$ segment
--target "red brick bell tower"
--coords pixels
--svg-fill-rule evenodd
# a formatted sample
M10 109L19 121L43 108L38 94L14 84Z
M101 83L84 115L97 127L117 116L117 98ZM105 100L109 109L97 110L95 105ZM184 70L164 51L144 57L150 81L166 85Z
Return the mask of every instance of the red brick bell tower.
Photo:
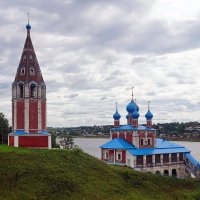
M31 27L29 21L26 27L27 31L27 35L19 64L15 78L15 79L12 85L12 133L8 135L9 146L22 147L48 148L51 148L51 136L46 130L46 87L34 49L31 39L30 34Z

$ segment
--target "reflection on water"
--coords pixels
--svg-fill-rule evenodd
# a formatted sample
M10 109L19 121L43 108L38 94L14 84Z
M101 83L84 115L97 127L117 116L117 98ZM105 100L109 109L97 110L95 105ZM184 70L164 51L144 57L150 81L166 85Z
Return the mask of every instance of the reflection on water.
M95 157L100 158L101 155L99 146L100 146L105 143L109 141L111 139L99 138L76 138L74 139L75 145L78 145L82 150L91 155ZM175 143L185 146L186 148L190 150L192 155L199 161L200 161L200 142L193 142L179 141L175 141Z

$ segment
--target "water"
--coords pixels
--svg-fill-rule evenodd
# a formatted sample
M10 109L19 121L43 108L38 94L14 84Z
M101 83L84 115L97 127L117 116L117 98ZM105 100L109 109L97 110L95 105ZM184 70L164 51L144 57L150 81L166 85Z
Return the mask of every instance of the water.
M78 145L82 150L91 155L100 159L101 155L100 148L98 147L105 143L109 141L111 139L99 138L75 138L74 141L75 145ZM184 146L191 151L191 153L200 163L200 142L195 142L177 141L173 141L176 143Z

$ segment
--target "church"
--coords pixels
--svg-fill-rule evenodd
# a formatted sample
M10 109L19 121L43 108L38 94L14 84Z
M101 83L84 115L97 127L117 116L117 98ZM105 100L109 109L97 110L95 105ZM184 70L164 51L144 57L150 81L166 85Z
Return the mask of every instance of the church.
M46 87L34 49L31 38L30 34L31 26L28 21L28 23L26 26L27 34L24 46L19 64L14 81L12 85L12 132L8 136L8 146L20 147L43 148L51 149L51 134L48 133L46 129Z
M139 171L150 173L161 174L161 175L170 176L181 178L186 178L191 176L191 173L195 178L200 178L200 163L191 155L189 150L183 146L177 144L173 142L163 139L157 138L156 131L152 126L153 113L150 110L150 106L148 101L148 107L147 111L145 115L146 121L146 125L139 125L138 120L140 115L139 112L139 107L133 99L133 92L132 94L132 98L129 104L127 105L126 110L128 114L126 115L127 125L120 125L120 120L121 116L118 111L117 104L116 105L116 110L113 116L114 120L114 127L110 131L110 141L100 146L101 150L101 160L109 164L114 164L123 166L127 166Z

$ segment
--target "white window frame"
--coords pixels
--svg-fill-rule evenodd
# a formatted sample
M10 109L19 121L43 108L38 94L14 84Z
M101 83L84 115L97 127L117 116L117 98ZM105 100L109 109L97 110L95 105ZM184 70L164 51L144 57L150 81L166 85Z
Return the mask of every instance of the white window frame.
M116 151L116 160L118 161L122 161L122 151ZM120 160L118 156L120 155Z

